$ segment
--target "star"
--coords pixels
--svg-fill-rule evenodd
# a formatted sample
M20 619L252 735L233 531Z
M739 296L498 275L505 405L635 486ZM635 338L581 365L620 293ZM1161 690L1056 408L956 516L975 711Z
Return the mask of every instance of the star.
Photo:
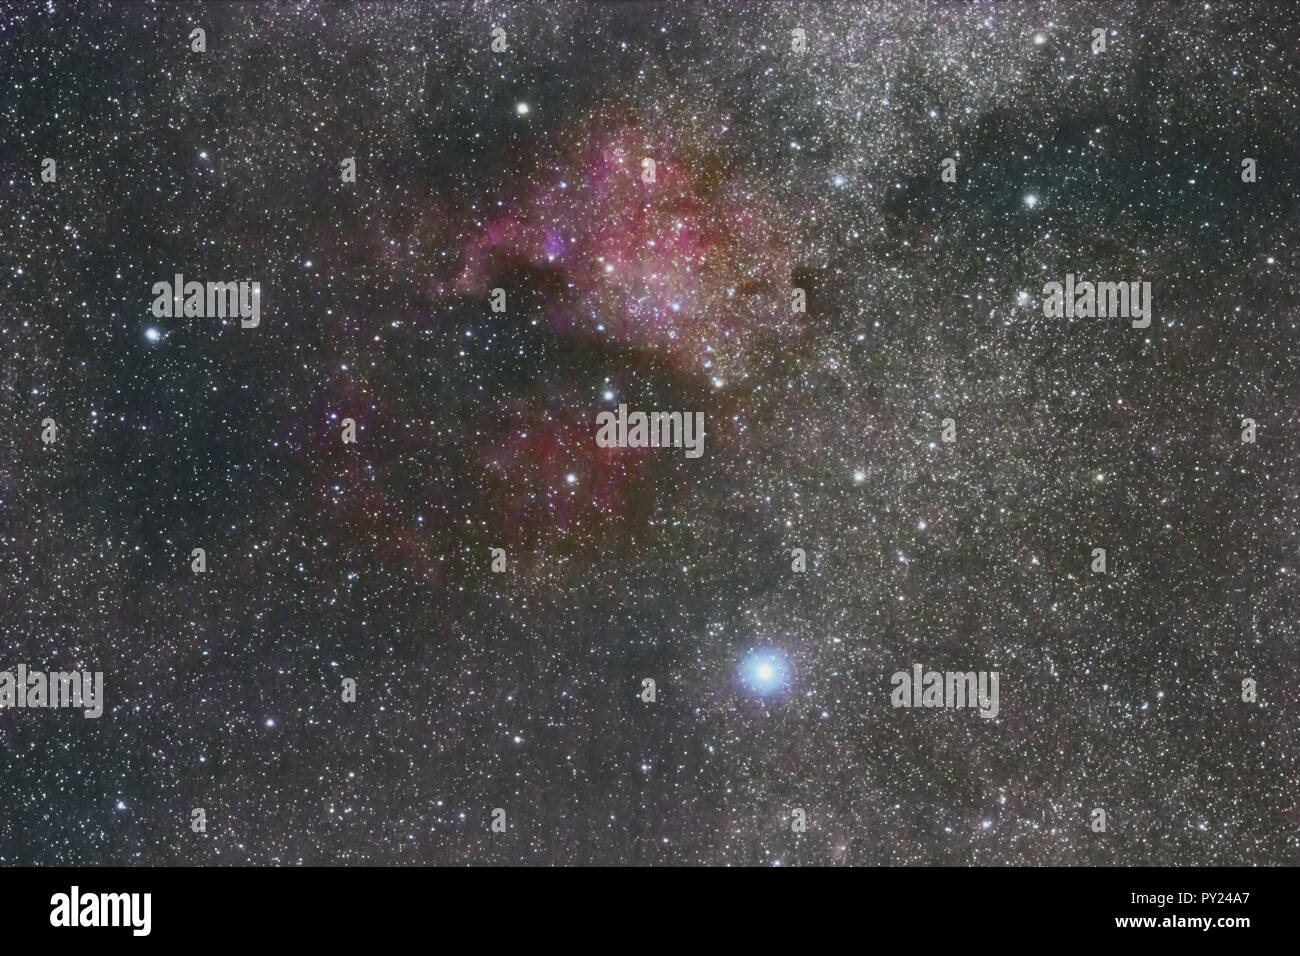
M758 697L770 697L781 693L789 688L793 677L793 671L788 658L784 653L774 648L762 647L749 651L739 663L739 674L742 685Z

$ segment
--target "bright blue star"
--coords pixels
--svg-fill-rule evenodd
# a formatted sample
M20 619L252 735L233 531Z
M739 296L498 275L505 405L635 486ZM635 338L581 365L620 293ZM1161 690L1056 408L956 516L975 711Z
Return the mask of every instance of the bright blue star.
M149 327L144 333L147 340L152 343L155 343L159 341L161 337L161 332L157 328Z
M759 696L771 696L781 693L789 687L793 679L793 668L788 658L781 651L771 648L757 648L750 651L741 661L739 671L741 682L746 689Z

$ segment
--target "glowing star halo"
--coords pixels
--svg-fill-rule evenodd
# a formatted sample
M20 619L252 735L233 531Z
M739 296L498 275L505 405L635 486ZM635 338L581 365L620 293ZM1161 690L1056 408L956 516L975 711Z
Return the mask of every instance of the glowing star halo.
M742 685L752 693L761 697L770 697L781 693L788 689L794 680L793 668L787 656L782 652L773 648L757 648L750 651L742 660L739 667L739 674Z

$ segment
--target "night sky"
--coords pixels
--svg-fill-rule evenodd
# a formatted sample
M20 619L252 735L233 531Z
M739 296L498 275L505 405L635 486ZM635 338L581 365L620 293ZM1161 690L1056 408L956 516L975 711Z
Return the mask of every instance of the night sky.
M55 3L0 6L0 669L103 671L104 716L53 708L0 710L0 864L1228 865L1300 863L1300 9L1278 4L426 3L422 5ZM924 670L1000 673L1000 713L892 706L891 674ZM704 413L704 450L598 447L596 415L619 408ZM181 272L187 281L260 282L260 325L219 317L155 317L153 286ZM1044 283L1151 281L1152 321L1044 315Z

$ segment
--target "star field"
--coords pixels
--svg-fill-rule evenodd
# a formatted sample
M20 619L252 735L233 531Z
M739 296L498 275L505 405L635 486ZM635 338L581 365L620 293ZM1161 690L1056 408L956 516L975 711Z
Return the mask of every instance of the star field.
M1285 4L544 3L160 4L56 1L0 7L0 668L103 671L104 716L54 709L0 709L0 864L1236 865L1300 863L1300 604L1300 207L1300 17ZM1000 673L999 713L892 706L890 675L925 670ZM1151 282L1151 319L1046 316L1044 286L1069 274L1095 281ZM597 446L596 415L619 408L705 413L703 449ZM155 313L152 286L178 275L201 282L260 282L261 322Z

